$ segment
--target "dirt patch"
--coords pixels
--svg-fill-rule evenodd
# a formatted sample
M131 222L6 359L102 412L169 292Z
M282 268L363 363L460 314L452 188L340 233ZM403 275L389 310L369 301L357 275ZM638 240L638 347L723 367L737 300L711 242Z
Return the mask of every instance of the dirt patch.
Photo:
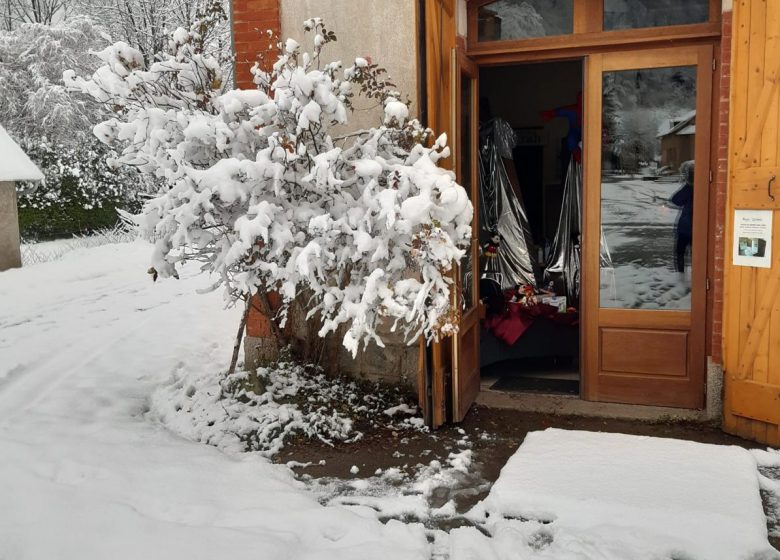
M350 480L373 477L380 471L396 468L410 476L422 466L434 460L445 462L451 454L466 449L472 450L471 478L432 505L437 507L448 499L454 499L458 513L464 513L485 496L506 462L522 443L527 433L552 427L564 429L612 432L689 440L704 443L740 446L746 448L756 447L754 443L726 434L714 426L695 423L652 423L637 421L555 415L478 407L473 407L461 425L444 427L431 433L406 430L396 431L378 427L366 431L362 439L352 444L339 444L333 447L314 441L300 439L289 443L274 459L281 463L295 462L310 465L306 467L291 465L298 476L307 481L321 478Z

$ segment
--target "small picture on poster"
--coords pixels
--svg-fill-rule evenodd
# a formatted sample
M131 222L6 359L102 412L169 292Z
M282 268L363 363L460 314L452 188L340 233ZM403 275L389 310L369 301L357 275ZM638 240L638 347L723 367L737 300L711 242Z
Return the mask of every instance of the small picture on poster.
M733 261L735 265L752 267L771 268L771 263L772 224L773 210L735 210L734 233L734 250Z

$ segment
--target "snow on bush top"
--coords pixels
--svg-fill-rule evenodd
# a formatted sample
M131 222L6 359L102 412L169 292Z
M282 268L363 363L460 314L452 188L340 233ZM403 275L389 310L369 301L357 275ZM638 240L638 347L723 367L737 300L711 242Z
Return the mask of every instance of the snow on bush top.
M112 108L116 116L95 126L96 137L123 150L119 161L165 180L168 187L147 203L142 220L145 233L156 240L152 266L163 277L175 275L176 265L189 259L203 262L203 270L217 276L213 287L224 286L229 303L257 291L277 290L287 305L305 288L312 295L308 310L322 320L321 336L348 325L343 344L354 354L371 340L382 346L378 328L383 322L403 330L409 341L421 335L431 338L456 330L458 311L452 304L450 272L471 237L472 204L452 173L437 166L438 160L449 155L444 135L431 143L432 132L413 119L379 66L362 58L342 73L340 62L322 62L322 51L336 36L317 18L305 21L307 31L314 34L312 53L304 52L296 41L279 42L276 61L268 73L256 64L253 73L257 89L223 91L220 64L201 47L201 31L208 20L197 23L190 31L176 30L166 52L147 68L138 50L119 42L97 54L105 64L87 80L67 71L63 77L70 88L86 93ZM352 97L357 94L374 99L385 107L384 120L376 127L336 139L328 132L332 125L347 123Z

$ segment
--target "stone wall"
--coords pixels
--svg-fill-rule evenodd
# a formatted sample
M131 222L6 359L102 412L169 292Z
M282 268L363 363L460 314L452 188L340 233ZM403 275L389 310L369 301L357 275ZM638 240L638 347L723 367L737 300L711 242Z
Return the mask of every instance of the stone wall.
M321 339L317 333L321 325L316 318L306 318L306 311L299 302L295 302L289 312L285 335L295 355L320 366L331 375L345 374L358 379L405 385L416 389L418 370L419 344L408 345L399 333L391 333L388 328L383 329L382 337L386 347L380 347L373 343L353 357L344 347L342 343L346 327ZM248 317L247 334L244 341L246 367L252 368L277 358L279 353L271 337L265 318L256 310ZM305 301L307 297L301 297L299 301Z
M239 87L253 87L248 69L268 43L262 31L272 29L282 38L292 37L299 42L304 50L310 50L311 35L304 36L303 21L312 17L322 17L327 29L337 34L337 41L328 45L325 55L326 61L341 60L346 68L357 57L369 58L388 71L388 75L399 91L412 101L411 114L418 115L418 88L416 0L238 0L233 0L234 42L236 53L236 82ZM386 333L384 349L372 344L354 358L342 346L343 330L321 339L317 336L319 326L316 320L307 320L303 309L296 304L290 312L286 334L296 354L319 364L332 374L347 374L356 378L416 385L418 369L418 344L408 345L397 334ZM245 364L251 368L278 355L278 350L271 341L269 325L257 307L250 308L245 341ZM374 100L356 99L354 112L349 115L349 125L333 132L341 134L381 124L383 110Z

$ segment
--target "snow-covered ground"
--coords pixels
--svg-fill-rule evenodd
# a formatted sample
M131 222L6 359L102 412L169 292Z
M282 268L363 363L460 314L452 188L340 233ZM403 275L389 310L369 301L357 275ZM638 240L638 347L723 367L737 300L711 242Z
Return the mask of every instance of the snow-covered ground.
M474 484L471 451L455 450L444 464L421 465L413 480L398 480L397 468L378 472L370 478L304 484L296 480L287 466L273 464L259 453L242 453L233 445L206 445L180 426L169 429L159 403L175 403L191 382L224 371L240 311L223 309L220 293L195 294L209 282L185 267L181 280L152 283L146 272L150 247L139 242L74 250L57 261L0 273L0 560L179 559L347 559L536 560L775 559L778 555L769 548L758 488L780 497L780 483L757 474L755 456L769 469L780 465L778 453L749 454L741 450L666 440L552 430L530 434L497 481L488 499L462 518L451 501L432 508L428 496L440 487ZM450 533L434 528L437 517L458 521Z
M689 263L684 274L675 271L675 230L680 211L669 202L670 197L682 186L678 178L666 178L656 181L645 181L641 177L617 176L602 184L602 217L604 237L615 268L601 269L601 294L600 299L602 307L651 309L690 309L691 272Z
M473 515L488 513L487 523L494 538L487 541L482 537L462 536L465 547L495 551L483 558L509 559L513 550L535 552L534 558L557 559L592 558L622 560L680 559L725 560L779 558L780 554L769 545L757 474L756 458L747 450L733 446L720 446L660 438L549 429L528 434L519 451L509 460L486 500L475 509ZM778 462L780 455L774 453L762 458L767 462Z
M355 558L428 558L428 546L422 526L391 521L384 525L374 517L339 507L322 507L285 466L274 466L257 454L227 455L213 447L184 440L145 416L152 393L175 373L186 370L220 372L228 362L239 311L222 311L221 294L197 295L195 289L207 285L207 278L193 278L190 268L181 280L152 284L147 273L150 246L139 242L72 251L60 260L0 274L0 557L4 560L100 559Z

